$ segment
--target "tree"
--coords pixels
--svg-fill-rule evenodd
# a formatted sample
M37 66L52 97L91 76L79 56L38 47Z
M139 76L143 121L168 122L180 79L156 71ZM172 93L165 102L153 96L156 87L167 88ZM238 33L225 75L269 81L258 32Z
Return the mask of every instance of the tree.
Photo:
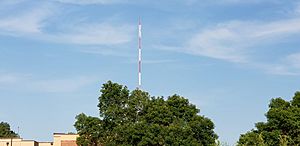
M77 144L80 145L94 145L96 146L103 142L101 138L103 133L102 126L103 123L102 122L99 118L95 117L87 116L84 114L82 113L78 115L77 114L76 119L77 120L74 125L74 126L77 130L79 135L81 135L81 136L77 138Z
M237 145L257 145L259 139L266 145L294 146L300 144L300 92L296 92L295 95L291 101L286 101L281 98L276 98L272 99L269 105L269 111L265 114L267 118L267 122L260 122L256 123L256 129L241 135Z
M183 145L195 146L202 145L204 146L215 145L217 136L213 130L214 126L213 122L209 119L203 116L198 115L200 111L195 105L191 104L188 100L178 95L170 96L166 99L162 97L151 97L148 93L138 89L134 90L131 92L124 86L108 81L107 83L103 84L98 104L100 117L91 117L81 114L76 117L75 127L80 135L77 141L78 145L90 146L103 145L112 146L116 145L141 146L148 145L146 146L172 145L176 146Z
M10 125L9 124L5 122L1 122L0 125L0 138L11 138L18 137L18 134L17 134L13 131L10 129Z

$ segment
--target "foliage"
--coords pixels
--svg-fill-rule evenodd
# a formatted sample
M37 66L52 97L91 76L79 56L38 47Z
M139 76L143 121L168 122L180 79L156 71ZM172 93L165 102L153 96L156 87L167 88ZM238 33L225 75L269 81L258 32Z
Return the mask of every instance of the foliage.
M267 122L262 122L256 123L256 129L241 135L237 145L241 145L240 146L244 145L248 146L253 145L270 145L291 146L300 145L300 92L296 92L294 97L290 102L286 101L281 98L272 99L269 105L269 111L265 114L267 118Z
M77 114L76 119L77 121L75 122L74 127L78 130L79 130L78 134L81 135L81 136L77 138L77 143L81 145L99 145L101 142L102 132L103 134L102 127L102 122L99 118L88 116L86 116L86 115L82 113L78 115Z
M213 122L209 119L203 116L198 115L199 111L196 107L183 97L176 95L171 96L166 99L162 97L151 97L148 93L138 89L134 90L131 92L124 86L109 81L102 86L102 87L98 105L100 113L100 117L91 117L81 114L76 117L75 127L80 136L77 140L78 145L90 146L99 145L103 145L112 146L116 145L133 146L146 146L172 145L176 146L183 145L195 146L202 145L204 146L215 145L217 136L213 130L214 126Z
M18 134L17 134L10 129L10 125L9 124L5 122L1 122L0 125L0 138L9 138L18 137Z

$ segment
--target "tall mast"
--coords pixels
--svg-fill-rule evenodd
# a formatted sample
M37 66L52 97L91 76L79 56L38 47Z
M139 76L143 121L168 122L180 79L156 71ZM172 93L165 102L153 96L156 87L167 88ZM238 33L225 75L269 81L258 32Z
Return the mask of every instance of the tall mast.
M138 28L138 88L141 88L141 63L142 59L141 57L142 57L141 51L142 45L141 47L142 33L142 27L140 18L139 17Z

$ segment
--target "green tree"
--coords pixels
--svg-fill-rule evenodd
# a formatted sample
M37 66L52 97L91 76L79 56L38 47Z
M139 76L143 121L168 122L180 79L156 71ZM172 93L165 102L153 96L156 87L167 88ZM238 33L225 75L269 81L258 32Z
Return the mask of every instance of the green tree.
M241 135L237 145L258 145L258 135L262 141L267 145L291 146L296 146L300 144L300 92L296 92L295 95L291 101L286 101L281 98L276 98L272 99L269 105L269 111L265 114L267 118L267 122L262 122L256 123L256 129Z
M91 117L81 114L76 117L75 127L80 135L77 141L78 145L90 146L99 145L113 146L117 145L132 146L149 146L170 145L179 146L183 145L194 146L202 145L204 146L215 145L216 143L217 136L213 130L214 126L213 122L208 118L199 115L200 110L198 109L185 98L177 95L169 96L166 100L162 97L151 97L148 93L138 89L134 90L131 92L124 86L109 81L102 86L98 105L100 113L100 117Z
M78 115L77 114L76 119L77 120L74 125L74 126L78 132L79 136L80 134L81 136L77 138L77 144L86 146L91 145L96 146L103 142L102 136L103 138L103 125L102 127L103 122L98 118L96 117L86 116L86 115L82 113Z
M10 129L10 125L9 124L5 122L1 122L0 125L0 138L9 138L18 137L18 134L17 134L13 131Z

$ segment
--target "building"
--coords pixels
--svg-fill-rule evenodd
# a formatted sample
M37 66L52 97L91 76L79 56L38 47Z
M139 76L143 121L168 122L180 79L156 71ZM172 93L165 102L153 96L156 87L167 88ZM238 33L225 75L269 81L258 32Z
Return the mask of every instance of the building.
M0 146L77 146L76 141L77 136L78 138L78 134L72 134L58 133L54 133L53 136L53 142L38 142L34 140L24 140L21 138L0 138Z
M80 135L76 134L72 134L58 133L54 133L54 139L53 146L77 146L76 142L76 138ZM42 145L45 146L47 145ZM40 144L39 146L41 146Z

